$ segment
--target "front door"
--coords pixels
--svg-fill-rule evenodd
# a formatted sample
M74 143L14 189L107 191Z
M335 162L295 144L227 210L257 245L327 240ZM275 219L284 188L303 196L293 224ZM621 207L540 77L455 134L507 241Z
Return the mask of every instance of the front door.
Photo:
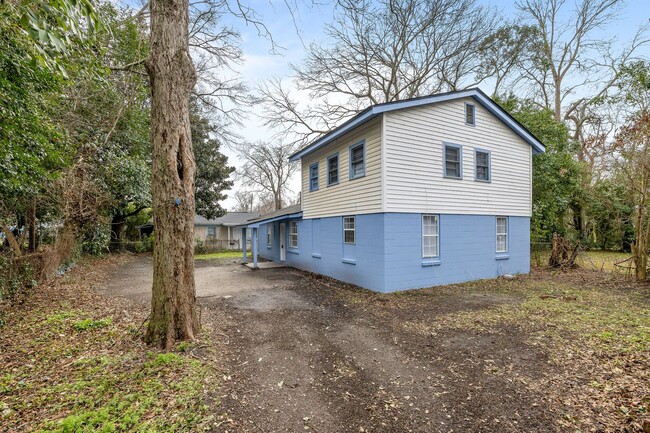
M284 262L286 259L286 223L280 223L280 261Z

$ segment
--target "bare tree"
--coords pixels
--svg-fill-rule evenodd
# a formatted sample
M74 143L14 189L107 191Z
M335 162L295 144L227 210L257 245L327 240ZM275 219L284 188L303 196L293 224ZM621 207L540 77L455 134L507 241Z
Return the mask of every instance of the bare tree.
M288 161L289 156L296 150L296 146L284 144L280 142L270 143L260 141L255 143L245 143L235 147L239 157L243 161L243 165L236 173L236 177L247 190L257 195L262 203L267 196L271 201L274 211L284 207L289 190L288 183L292 175L299 169L299 165Z
M580 0L573 11L567 11L566 0L522 0L516 3L523 18L536 27L539 40L536 48L537 60L524 71L536 98L546 108L552 109L557 121L571 121L574 130L578 135L585 118L580 116L582 106L591 104L603 97L616 81L620 66L632 60L637 49L649 41L646 34L647 27L643 26L629 44L624 45L623 49L616 53L617 40L604 40L596 37L596 32L606 24L611 24L617 17L622 0ZM576 95L589 95L578 97L570 101Z
M492 33L495 27L494 13L477 5L476 0L382 0L375 2L368 0L339 0L337 4L337 15L334 23L325 27L326 45L310 44L304 65L294 67L294 84L303 95L307 95L315 102L305 107L299 105L296 96L291 94L279 80L268 82L260 89L266 101L264 117L268 126L280 129L282 138L292 137L292 142L302 144L329 130L368 105L410 98L472 85L479 69L478 51L482 41Z
M647 25L641 27L633 39L627 45L614 39L604 40L597 34L606 24L611 25L617 17L622 0L580 0L575 3L575 9L569 10L574 3L569 4L564 0L520 0L516 5L524 19L537 28L539 39L536 45L536 54L523 69L524 75L535 100L543 107L552 110L557 121L565 122L571 131L572 137L579 145L577 155L578 160L587 166L592 164L598 156L595 151L602 148L603 133L607 133L603 120L606 116L599 112L598 103L612 91L619 76L621 66L633 60L639 47L648 43ZM586 237L586 219L584 198L578 197L573 202L574 222L582 237ZM583 189L587 190L593 180L592 171L584 170L582 178Z
M241 189L234 193L233 197L236 202L236 204L233 209L233 211L238 212L254 212L254 206L255 194L251 191L241 190Z
M243 62L243 54L240 48L240 33L233 28L224 24L224 14L232 14L230 6L226 0L193 0L189 6L189 42L190 50L197 74L197 82L193 92L198 104L205 109L213 123L220 126L212 131L216 138L223 142L242 140L234 130L240 125L245 115L245 109L257 101L249 89L239 78L233 67Z
M630 196L635 206L635 217L634 221L635 235L635 241L631 246L636 278L641 281L645 281L647 277L648 259L648 252L650 245L650 113L644 110L640 113L627 125L622 128L617 135L615 143L615 149L618 156L619 168L625 177Z
M536 42L538 38L538 33L536 27L527 25L520 25L513 23L507 23L483 40L479 48L480 61L477 73L477 81L489 79L494 83L492 94L496 96L504 92L504 88L514 88L522 79L526 66L532 62L536 55Z
M152 309L145 340L149 344L169 349L176 340L194 339L200 328L196 308L193 245L195 203L194 198L194 181L195 165L191 136L189 108L190 98L196 79L196 74L189 52L188 23L188 0L150 0L151 18L150 55L145 65L150 78L152 95L152 195L155 238L153 256L154 268L153 272Z

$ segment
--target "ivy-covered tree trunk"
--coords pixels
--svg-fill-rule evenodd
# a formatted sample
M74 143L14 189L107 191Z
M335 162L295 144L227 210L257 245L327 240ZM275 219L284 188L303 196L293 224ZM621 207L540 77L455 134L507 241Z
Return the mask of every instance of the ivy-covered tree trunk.
M168 349L178 340L190 340L195 337L200 327L196 309L193 248L194 190L195 161L193 155L189 117L189 98L197 77L189 54L188 35L188 0L150 0L151 15L150 56L146 63L152 91L152 193L154 228L152 311L145 339L146 343Z

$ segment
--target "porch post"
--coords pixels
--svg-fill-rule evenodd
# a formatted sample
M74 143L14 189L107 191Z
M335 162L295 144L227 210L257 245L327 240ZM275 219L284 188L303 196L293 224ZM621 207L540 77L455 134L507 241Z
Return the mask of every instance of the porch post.
M243 244L243 258L242 263L245 264L247 263L247 252L246 233L246 226L242 227L242 237L244 241Z
M252 232L252 236L251 243L252 241L253 261L253 268L256 269L258 268L258 243L257 238L259 228L255 227Z

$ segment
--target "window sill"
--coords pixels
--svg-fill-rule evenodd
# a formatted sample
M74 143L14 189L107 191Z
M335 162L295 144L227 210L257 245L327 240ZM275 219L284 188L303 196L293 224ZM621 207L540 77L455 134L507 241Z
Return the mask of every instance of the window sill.
M313 192L317 191L320 189L318 188L313 188L315 189L311 189L308 191Z
M267 249L272 249L272 246L271 245L267 245Z
M354 259L348 259L344 258L343 257L342 262L347 264L356 265L356 260Z
M437 259L432 259L434 260L424 260L421 262L421 266L423 267L427 267L440 266L441 262Z
M313 253L310 255L314 258L322 259L320 258L322 257L321 254L317 253Z
M462 180L463 179L462 176L455 176L443 175L443 178L448 179L458 180Z
M362 178L366 176L364 173L363 175L359 175L352 177L351 175L349 178L350 181Z
M334 186L335 186L339 184L338 180L337 182L331 183L327 185L327 187Z
M510 256L509 255L508 253L498 253L495 257L496 260L508 260Z
M294 249L287 249L287 253L298 255L300 254L299 251L300 250Z
M473 179L477 182L486 183L491 183L491 180L475 179L477 178Z

